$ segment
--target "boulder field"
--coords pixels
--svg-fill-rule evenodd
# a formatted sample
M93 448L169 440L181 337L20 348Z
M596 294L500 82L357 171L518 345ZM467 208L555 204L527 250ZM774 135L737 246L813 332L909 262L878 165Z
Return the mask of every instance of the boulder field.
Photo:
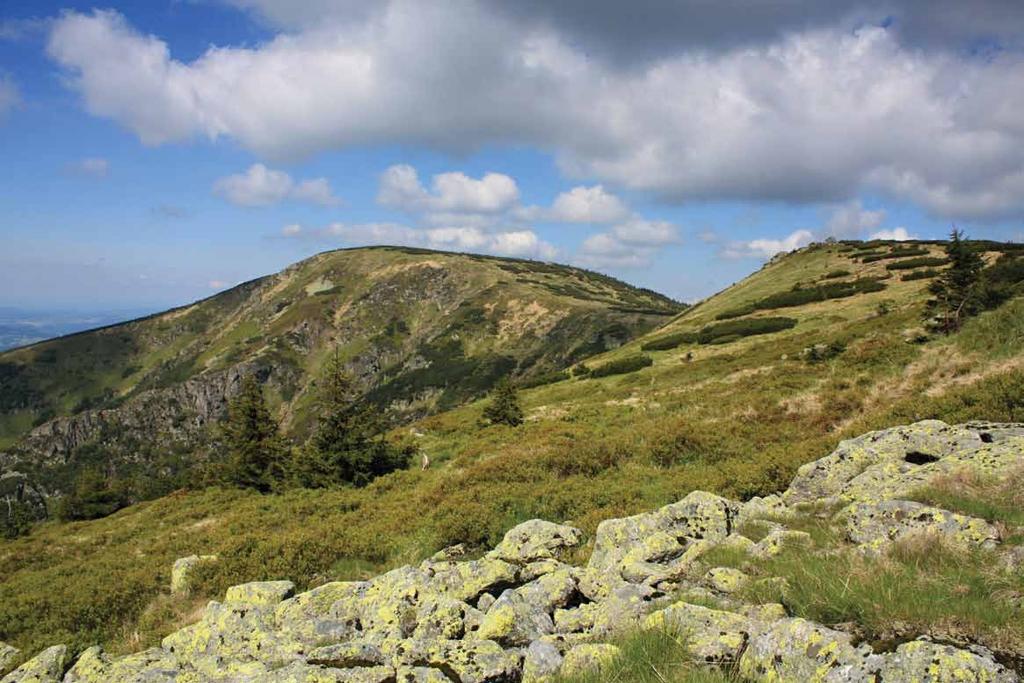
M297 595L291 581L262 581L230 587L222 601L210 603L199 621L167 636L159 647L117 658L94 646L72 658L62 645L52 646L0 679L0 683L81 683L237 681L312 683L536 683L599 668L617 656L616 635L642 628L668 628L685 638L687 655L709 667L729 667L741 680L801 683L851 681L876 683L962 681L1010 683L1021 679L981 646L955 647L923 636L876 651L849 633L787 614L783 604L744 604L738 592L750 578L737 568L717 567L695 573L701 555L723 546L754 557L767 557L808 536L786 526L786 519L812 509L831 520L846 534L842 542L858 552L877 554L896 541L922 533L1003 553L1000 530L988 522L904 499L937 476L965 469L996 478L1024 466L1024 425L970 423L958 426L928 421L870 433L841 443L832 454L802 467L785 493L742 503L697 490L654 512L600 523L589 560L583 567L566 562L584 542L584 533L568 525L533 519L511 529L497 546L479 558L467 559L461 547L448 548L416 566L403 566L367 581L328 583ZM743 523L758 520L769 530L757 541L738 533ZM0 669L19 659L16 651L0 643ZM198 561L179 563L175 591L188 589L184 570Z

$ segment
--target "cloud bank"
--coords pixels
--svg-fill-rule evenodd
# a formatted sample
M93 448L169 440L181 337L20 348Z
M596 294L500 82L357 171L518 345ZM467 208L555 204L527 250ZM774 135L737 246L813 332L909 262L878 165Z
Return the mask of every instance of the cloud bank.
M842 202L866 190L917 204L937 217L994 220L1024 213L1024 56L1014 48L1024 26L1020 5L1008 2L785 2L736 13L735 3L642 3L649 11L614 3L524 1L331 3L235 0L282 31L266 43L249 47L213 47L192 62L176 60L163 39L141 33L116 11L67 12L54 22L47 48L92 113L115 120L152 145L197 138L229 138L267 159L292 159L323 151L370 144L413 144L457 153L495 144L528 144L553 152L566 174L653 193L669 200L765 200L795 202ZM497 210L511 198L499 177L470 187L460 178L451 178L451 187L437 185L403 200ZM994 41L992 50L959 49L979 41ZM730 8L736 24L725 25ZM575 215L570 201L563 216Z

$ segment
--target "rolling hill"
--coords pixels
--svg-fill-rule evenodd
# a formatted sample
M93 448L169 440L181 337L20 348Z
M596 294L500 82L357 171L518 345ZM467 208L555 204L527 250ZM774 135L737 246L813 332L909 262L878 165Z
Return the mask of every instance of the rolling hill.
M379 406L396 423L454 407L482 395L501 377L528 378L566 367L581 358L615 347L663 323L683 307L665 297L589 271L537 262L399 248L367 248L327 252L191 305L138 320L68 336L0 354L0 450L0 469L34 471L43 488L60 491L86 463L166 481L195 461L210 440L207 427L221 417L243 374L254 373L263 381L287 435L301 435L309 424L310 389L326 357L337 354L353 377L362 398Z
M840 440L876 429L933 417L957 424L973 420L1024 421L1024 299L1018 297L969 321L957 335L934 337L921 328L928 284L943 255L941 243L877 243L818 244L778 258L732 287L666 319L619 294L613 314L666 320L659 328L584 359L573 375L520 392L527 419L521 427L478 426L485 401L471 400L395 428L394 437L412 438L432 459L431 468L393 472L360 489L297 490L267 495L228 489L183 490L94 521L40 524L29 536L0 544L0 638L29 650L63 641L74 649L102 641L117 651L138 650L194 618L194 610L230 585L251 580L289 578L302 587L353 578L422 558L457 542L476 548L493 546L515 524L533 518L570 521L591 538L599 521L663 506L699 489L742 500L785 490L800 465L827 455ZM194 596L182 600L166 593L172 562L191 553L221 558L196 572ZM569 296L518 278L551 283L552 275L511 273L500 266L527 265L493 260L486 271L552 296ZM212 354L194 349L212 371L228 348L265 348L267 343L238 334ZM304 300L328 285L310 275L287 286ZM253 302L275 290L272 282L252 284L230 296ZM606 329L611 302L587 303L604 318L593 330ZM1019 249L984 244L990 264L1003 252L1019 255ZM569 345L557 357L564 363L580 359ZM645 299L653 309L664 310L657 299ZM45 345L15 353L44 353ZM446 257L400 254L402 259Z

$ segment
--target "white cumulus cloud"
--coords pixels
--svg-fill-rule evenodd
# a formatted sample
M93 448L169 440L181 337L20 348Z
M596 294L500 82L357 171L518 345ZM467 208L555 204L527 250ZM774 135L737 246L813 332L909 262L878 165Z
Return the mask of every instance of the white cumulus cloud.
M417 171L410 166L402 164L390 167L381 175L378 200L383 205L411 212L429 211L451 214L455 213L482 214L502 212L515 206L520 198L517 183L510 176L499 173L488 173L478 179L472 178L460 172L448 172L435 175L432 180L432 187L429 191L421 184Z
M302 181L297 183L286 172L270 169L261 163L251 165L244 173L230 175L219 179L214 184L214 192L232 203L240 206L255 207L272 205L287 199L306 202L322 206L336 206L341 202L333 193L327 180L323 178Z
M916 239L916 236L910 234L906 228L902 227L898 227L893 229L886 229L875 232L870 235L870 239L875 240L885 240L904 241Z
M553 203L550 213L550 220L571 223L609 223L624 219L629 215L629 210L619 198L605 190L602 184L590 187L580 186L558 195Z
M726 258L734 259L753 258L767 259L779 253L792 251L807 245L814 239L814 234L809 230L798 230L791 233L786 237L781 239L760 238L744 242L733 242L725 246L722 251L722 255Z

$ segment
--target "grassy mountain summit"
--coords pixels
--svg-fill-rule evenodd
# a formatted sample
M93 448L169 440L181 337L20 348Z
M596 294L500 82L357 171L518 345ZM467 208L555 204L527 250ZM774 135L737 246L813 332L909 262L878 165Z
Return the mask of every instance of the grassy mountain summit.
M338 353L363 397L400 421L450 408L481 395L503 376L526 378L566 367L579 359L616 346L664 322L682 307L662 296L589 271L539 262L401 248L381 247L327 252L191 305L138 320L65 337L0 354L0 448L8 447L25 462L72 462L79 457L108 460L121 456L168 462L169 453L186 458L202 445L206 426L221 417L226 401L239 387L241 374L256 373L269 389L271 404L289 434L302 434L310 422L310 390L327 355Z
M393 472L360 489L297 490L267 495L229 489L184 490L92 522L44 523L29 536L0 544L0 638L29 651L63 641L75 648L102 642L122 650L138 650L195 618L192 611L233 584L260 579L291 579L304 588L417 561L446 546L492 547L517 523L533 518L572 522L592 541L599 521L659 508L700 489L742 501L785 490L801 465L825 456L844 438L933 417L954 424L973 420L1024 421L1024 299L1018 297L967 322L956 335L930 337L922 331L928 284L942 263L904 268L913 259L942 260L943 244L878 243L817 245L778 258L748 278L624 344L582 359L570 377L519 391L524 424L478 426L487 401L470 401L395 429L430 455L431 467ZM173 560L193 554L220 557L196 571L193 597L183 600L166 594ZM985 245L987 263L1016 250L1004 245Z

